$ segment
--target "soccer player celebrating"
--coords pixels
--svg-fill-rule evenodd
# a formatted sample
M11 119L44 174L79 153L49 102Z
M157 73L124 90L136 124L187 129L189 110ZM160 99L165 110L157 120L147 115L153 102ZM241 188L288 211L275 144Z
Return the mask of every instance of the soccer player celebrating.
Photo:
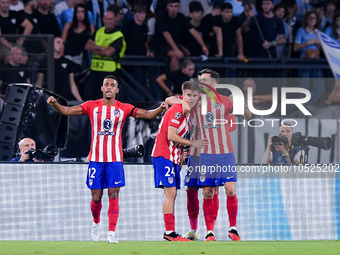
M237 179L236 172L218 173L210 173L205 170L216 168L217 164L222 168L236 169L234 151L230 137L230 132L234 130L235 125L226 124L218 125L214 124L214 120L218 119L231 120L235 123L234 117L231 113L233 104L231 95L230 97L219 95L222 101L217 104L211 99L203 96L197 104L194 112L197 113L193 119L196 124L192 127L199 136L208 140L208 146L202 148L197 152L192 153L191 147L188 165L188 171L185 180L185 184L187 187L187 206L191 229L185 237L192 240L197 240L199 236L198 230L198 214L199 210L198 189L203 186L203 209L207 232L205 241L215 241L214 229L219 207L219 186L224 185L227 197L227 209L229 216L229 237L234 241L239 241L241 240L237 231L236 224L237 212L238 204L235 189L235 183ZM215 87L220 77L218 73L210 69L204 69L199 73L198 80L202 83L205 90L209 90ZM170 104L179 104L183 102L178 98L171 97L166 99L166 102ZM207 115L201 115L201 109L204 100L207 107ZM251 117L251 113L246 106L245 115L246 119ZM198 165L201 171L195 170Z
M195 147L203 147L207 145L207 141L203 140L189 140L184 138L189 129L189 111L184 110L182 104L178 104L171 107L165 114L160 122L154 146L152 152L152 160L154 168L154 179L156 188L164 188L164 195L163 208L165 227L164 239L171 241L190 241L182 237L177 232L176 234L175 230L174 204L177 193L177 189L180 189L180 180L181 154L183 145ZM194 107L199 97L199 88L197 82L193 82L187 81L182 84L183 100L189 104L190 108Z
M151 119L156 117L163 111L167 109L167 104L163 102L157 109L147 111L126 103L122 103L116 100L116 94L119 92L118 81L115 76L109 75L104 78L101 90L103 93L103 98L95 101L88 101L78 106L68 107L60 105L53 96L47 98L47 103L51 105L60 113L64 115L80 115L85 114L89 116L92 128L92 135L91 150L88 157L89 163L86 183L92 194L91 207L93 222L91 233L91 239L95 242L99 240L100 234L100 216L102 205L101 201L103 194L103 189L108 188L109 206L108 214L109 220L109 230L107 238L107 243L118 243L116 238L115 231L119 213L119 192L121 187L125 186L125 179L123 167L123 162L122 140L121 135L123 126L127 118L130 117Z

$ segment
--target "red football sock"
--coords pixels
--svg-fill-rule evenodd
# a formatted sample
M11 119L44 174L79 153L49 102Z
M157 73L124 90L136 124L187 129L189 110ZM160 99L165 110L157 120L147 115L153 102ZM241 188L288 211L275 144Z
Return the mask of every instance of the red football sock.
M198 194L198 190L187 190L187 208L190 224L192 230L197 230L198 228L198 223L199 205Z
M100 222L100 215L102 207L102 203L101 202L97 204L92 201L94 200L91 200L91 210L93 218L94 223L96 223L96 224Z
M116 199L109 199L109 208L108 212L109 224L109 231L115 231L118 219L119 213L119 198L114 198Z
M216 223L219 207L219 194L214 194L213 199L214 208L213 221L214 227L215 225L215 221Z
M214 212L214 208L213 199L203 199L203 209L204 215L207 231L211 230L212 231L214 230L213 217Z
M227 196L227 210L229 215L229 219L230 227L235 226L236 226L236 222L238 207L238 203L237 196L235 195L233 196Z
M173 213L169 214L164 214L164 218L165 226L166 231L175 231L175 218Z

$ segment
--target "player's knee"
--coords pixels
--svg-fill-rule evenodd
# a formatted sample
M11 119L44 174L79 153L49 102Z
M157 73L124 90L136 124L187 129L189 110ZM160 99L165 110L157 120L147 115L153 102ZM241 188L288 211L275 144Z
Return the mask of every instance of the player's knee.
M92 199L92 200L95 204L99 204L101 202L101 198L97 196L98 197L94 196Z
M227 185L225 189L226 191L226 195L229 196L233 196L237 193L236 192L234 187L227 187Z
M211 190L204 190L203 195L205 200L206 199L212 199L214 194L213 189L209 189Z

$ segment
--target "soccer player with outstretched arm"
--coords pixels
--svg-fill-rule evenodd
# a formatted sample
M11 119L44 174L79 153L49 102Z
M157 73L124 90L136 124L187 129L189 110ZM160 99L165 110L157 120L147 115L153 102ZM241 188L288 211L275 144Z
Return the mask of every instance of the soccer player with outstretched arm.
M115 231L119 213L119 192L121 187L125 186L125 179L123 165L122 136L122 129L126 119L130 117L151 119L156 117L162 112L167 109L167 104L163 102L157 109L147 111L126 103L122 103L116 100L116 94L119 92L118 81L115 76L109 75L104 78L101 90L103 93L103 98L95 101L87 101L78 106L68 107L60 105L53 96L47 98L47 103L54 107L60 113L64 115L80 115L84 114L89 116L92 128L92 137L90 154L88 155L89 163L86 183L92 194L91 206L91 210L93 218L93 223L91 231L91 239L95 242L99 240L100 234L100 216L102 205L101 201L103 194L103 189L108 189L109 205L108 215L109 219L109 229L107 239L107 243L118 243L116 238Z

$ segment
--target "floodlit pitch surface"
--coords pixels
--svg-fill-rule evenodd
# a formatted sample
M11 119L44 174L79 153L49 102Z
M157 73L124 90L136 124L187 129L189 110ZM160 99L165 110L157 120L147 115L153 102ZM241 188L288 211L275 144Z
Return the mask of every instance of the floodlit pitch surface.
M296 254L303 255L311 255L315 254L320 255L324 254L331 255L339 254L340 246L340 240L336 241L253 241L233 242L229 241L203 242L204 241L188 242L146 241L120 241L119 244L108 244L102 241L95 243L88 241L79 242L71 241L0 241L0 254L20 255L27 254L74 254L89 255L98 254L102 255L107 254L116 254L120 255L127 254L149 255L184 254L192 255L197 254L213 255L224 254L228 254L241 255L245 254L250 255L258 254L263 255L292 255Z

